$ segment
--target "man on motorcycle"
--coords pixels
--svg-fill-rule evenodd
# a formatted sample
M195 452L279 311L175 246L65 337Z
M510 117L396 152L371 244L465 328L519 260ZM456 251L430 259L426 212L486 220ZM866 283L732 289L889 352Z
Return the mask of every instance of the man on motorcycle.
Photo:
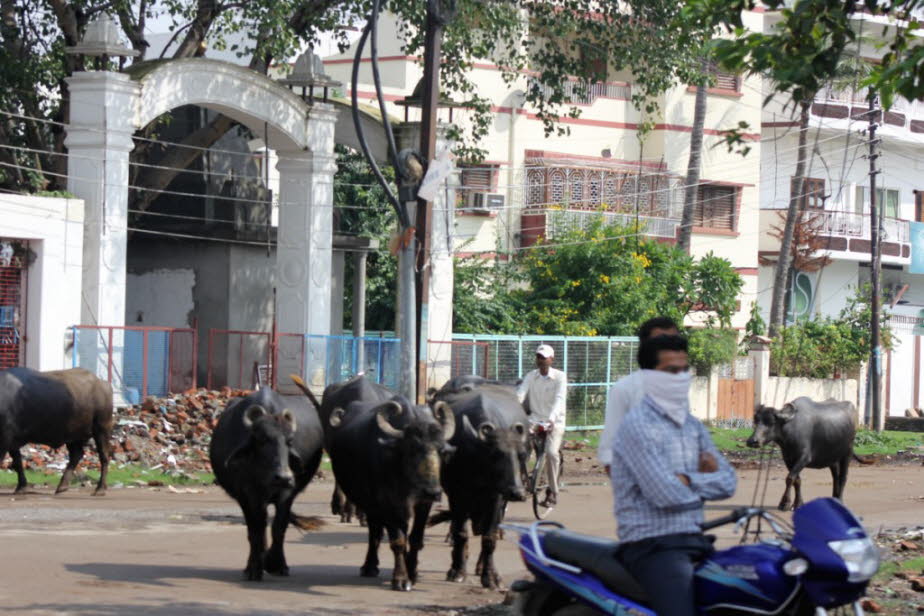
M693 577L695 564L713 548L701 531L704 501L724 499L733 495L736 487L735 472L716 448L706 428L690 414L689 401L690 380L686 338L679 336L658 336L642 342L638 354L645 396L620 424L613 441L611 477L620 544L619 557L649 595L652 607L659 616L691 616L695 614Z
M608 392L605 413L604 429L599 442L598 453L598 459L604 467L608 476L612 459L612 440L619 425L628 411L640 403L644 395L641 371L634 371L618 380ZM640 342L662 335L679 335L679 329L676 323L668 317L655 317L644 322L640 327L637 334Z

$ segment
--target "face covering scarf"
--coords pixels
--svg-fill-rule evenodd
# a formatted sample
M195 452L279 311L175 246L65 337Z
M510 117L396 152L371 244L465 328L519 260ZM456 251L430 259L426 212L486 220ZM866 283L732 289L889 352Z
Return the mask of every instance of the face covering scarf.
M656 370L643 370L643 379L644 391L659 408L673 421L679 425L682 425L689 410L689 390L691 382L691 376L689 372L685 372L674 374Z

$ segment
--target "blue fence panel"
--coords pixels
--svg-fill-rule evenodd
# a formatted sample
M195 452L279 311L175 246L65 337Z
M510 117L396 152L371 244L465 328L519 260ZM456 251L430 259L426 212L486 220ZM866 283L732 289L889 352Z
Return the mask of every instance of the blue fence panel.
M570 429L601 429L604 419L606 402L609 389L614 382L637 368L635 359L638 343L636 337L580 337L524 335L453 334L453 342L487 343L489 347L486 370L473 370L472 374L485 374L487 378L508 382L516 382L535 367L534 353L539 344L549 344L555 351L555 365L568 376L567 421ZM464 353L454 346L453 353Z

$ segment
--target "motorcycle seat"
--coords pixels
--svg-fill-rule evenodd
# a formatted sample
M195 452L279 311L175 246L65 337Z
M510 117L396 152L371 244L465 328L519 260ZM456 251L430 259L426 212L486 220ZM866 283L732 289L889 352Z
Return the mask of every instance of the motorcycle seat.
M621 595L640 603L647 603L647 595L635 579L617 558L616 551L619 544L617 541L581 534L565 530L558 530L545 533L543 541L543 549L548 557L577 567L599 578L607 588Z

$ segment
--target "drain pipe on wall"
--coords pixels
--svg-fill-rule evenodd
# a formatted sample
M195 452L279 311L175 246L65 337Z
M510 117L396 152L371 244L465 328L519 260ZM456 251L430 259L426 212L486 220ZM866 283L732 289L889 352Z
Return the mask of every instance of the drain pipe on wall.
M511 104L509 114L507 173L507 195L505 212L502 213L506 227L504 248L509 255L515 248L515 239L517 232L514 225L517 215L513 208L515 195L515 165L516 127L519 113L525 100L525 92L518 90L512 93L510 99Z

